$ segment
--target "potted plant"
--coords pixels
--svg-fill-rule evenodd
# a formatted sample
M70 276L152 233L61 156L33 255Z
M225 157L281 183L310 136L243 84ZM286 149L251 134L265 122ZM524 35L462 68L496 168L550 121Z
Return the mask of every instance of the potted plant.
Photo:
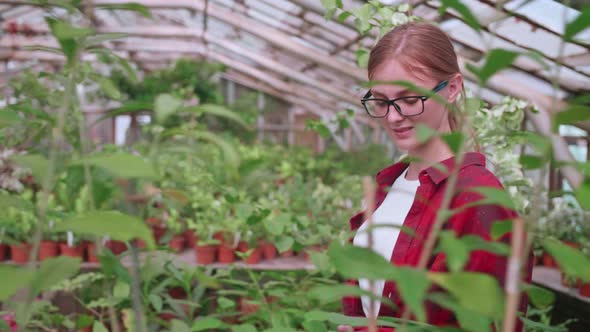
M11 255L13 262L20 264L28 262L30 254L31 246L29 242L32 239L33 227L36 217L32 211L26 210L21 210L13 207L9 207L8 212L8 216L9 220L5 223L6 236L13 242L10 246Z
M197 240L194 248L196 261L199 264L211 264L216 262L219 245L219 241L214 238L214 235L217 231L213 223L197 218L193 219L189 218L187 222L188 227L197 235Z
M166 223L167 229L170 234L170 238L168 242L170 248L173 252L178 253L184 250L185 240L184 233L185 229L185 225L180 219L178 210L174 209L170 209Z

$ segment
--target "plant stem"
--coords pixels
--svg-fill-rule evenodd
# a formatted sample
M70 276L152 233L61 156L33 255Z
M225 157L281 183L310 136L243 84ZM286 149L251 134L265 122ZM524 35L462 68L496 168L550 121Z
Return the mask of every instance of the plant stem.
M375 208L375 187L374 183L372 179L368 177L364 177L363 182L364 194L366 205L364 216L369 228L368 237L368 246L370 250L373 250L373 218L372 218ZM368 320L368 332L376 332L377 328L376 315L377 317L375 302L373 299L370 299L369 315ZM375 280L369 280L369 288L371 293L375 294Z

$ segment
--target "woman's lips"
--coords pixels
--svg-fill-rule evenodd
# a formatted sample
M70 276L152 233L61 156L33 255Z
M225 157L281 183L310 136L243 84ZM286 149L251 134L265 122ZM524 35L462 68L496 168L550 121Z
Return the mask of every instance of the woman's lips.
M397 138L409 138L412 134L413 127L402 127L400 128L392 128L393 131Z

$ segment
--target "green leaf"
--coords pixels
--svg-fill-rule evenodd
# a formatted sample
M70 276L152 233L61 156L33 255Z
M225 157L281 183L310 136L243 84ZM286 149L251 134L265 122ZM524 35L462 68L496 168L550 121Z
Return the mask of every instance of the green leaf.
M102 90L105 94L108 97L115 100L120 100L122 97L120 92L113 82L109 79L105 77L101 77L99 80L99 84Z
M358 66L361 68L367 68L369 59L369 54L368 50L360 48L355 52L355 53Z
M459 239L455 237L455 233L452 231L446 231L441 233L440 238L440 248L446 255L446 262L448 267L451 272L457 272L461 271L467 262L470 254L469 249L466 244Z
M538 156L530 155L521 155L519 158L519 162L523 167L523 169L527 170L538 169L543 167L545 163L545 162L544 158Z
M324 15L325 19L327 20L331 19L334 14L336 13L337 7L336 0L320 0L321 4L322 4L326 11Z
M149 110L153 107L152 103L145 102L141 102L129 101L131 102L126 102L120 107L109 110L105 115L101 117L92 124L94 125L107 119L121 115L135 113L144 111Z
M566 24L565 31L563 36L565 40L571 41L574 39L575 35L587 29L590 25L590 6L586 6L586 7L582 9L581 13L572 21Z
M463 134L459 131L449 133L442 135L442 138L449 147L454 153L459 153L459 149L460 150L464 140Z
M150 294L149 297L148 297L151 304L156 312L161 312L163 307L163 302L161 297L155 294Z
M292 237L286 236L281 236L275 243L275 245L279 253L282 253L287 251L292 248L294 243L294 239Z
M98 321L95 321L93 325L93 327L92 332L108 332L108 331L105 326L104 326L102 322Z
M513 221L511 220L506 220L504 221L497 221L492 225L491 230L491 236L493 240L497 240L504 236L506 234L512 231L513 225Z
M473 14L466 5L459 0L441 0L442 5L439 9L439 13L441 14L445 13L448 8L455 9L460 15L463 21L473 29L479 32L481 29L481 25Z
M191 332L191 328L184 322L178 319L174 319L171 321L170 330L172 332Z
M240 158L238 153L235 147L231 144L230 144L221 137L215 134L208 131L193 131L192 135L196 138L207 141L219 147L223 153L223 155L228 164L234 167L238 167L240 162Z
M469 251L480 250L487 251L499 255L506 256L510 254L510 248L507 244L499 242L493 242L487 241L479 236L475 235L467 235L460 238L460 240L468 247Z
M113 289L113 296L117 298L128 298L130 294L130 288L129 284L120 280L118 281L117 281Z
M554 115L553 130L556 132L559 125L566 124L575 124L579 122L584 121L590 120L590 106L581 105L575 104L570 104L565 110L558 112Z
M64 21L59 20L55 20L51 27L52 32L56 39L61 40L73 39L86 37L91 35L95 33L94 29L86 28L81 28L75 27Z
M416 133L416 137L419 143L424 143L426 142L432 138L437 136L439 133L435 130L425 125L419 123L415 125Z
M338 16L337 20L341 23L345 22L351 15L352 17L352 13L351 13L347 11L343 12L339 15Z
M40 266L39 270L36 271L34 279L32 282L32 289L34 294L38 294L43 291L49 289L64 280L72 277L78 273L80 269L80 264L81 262L79 258L75 258L64 256L59 256L61 257L50 258L43 261Z
M555 294L551 291L541 287L536 286L532 284L523 284L523 290L526 291L528 297L531 302L535 307L540 308L548 307L555 302Z
M302 325L306 332L328 332L328 330L323 322L315 321L306 321L308 322L303 322Z
M109 277L113 277L122 281L126 282L130 284L132 282L131 277L129 271L121 262L118 256L114 254L109 250L103 250L98 257L101 264L102 270L105 276Z
M21 120L17 112L10 110L0 110L0 129L4 127L11 126L16 123L17 123Z
M161 94L156 97L154 104L155 119L157 123L163 123L166 118L172 114L176 113L182 105L182 101L176 97L170 94Z
M586 282L590 282L590 260L578 250L566 245L559 241L549 238L543 239L542 245L547 252L556 259L562 272L566 275L572 277L578 277Z
M309 298L319 300L325 303L335 302L333 301L340 300L344 296L367 296L374 300L382 298L377 296L373 293L362 289L356 286L344 284L337 284L335 285L319 285L314 287L310 290L306 294Z
M304 313L304 321L325 321L330 322L337 325L349 325L354 327L361 326L367 327L368 323L367 318L363 317L356 317L346 316L340 313L317 311L312 311ZM398 327L400 324L389 321L385 319L377 319L377 326L390 327Z
M370 4L364 4L364 5L351 11L356 18L355 21L355 25L360 34L364 34L368 32L372 27L370 21L372 17L372 10Z
M481 68L477 68L469 64L467 65L468 69L474 73L478 78L481 84L483 85L496 73L503 69L510 67L514 61L520 54L516 52L503 49L493 49L486 55L486 61Z
M199 319L194 322L192 326L192 331L201 331L214 329L218 329L224 327L225 325L223 322L216 318L211 317L207 317L205 318Z
M156 178L157 175L151 164L142 157L128 153L117 153L113 154L98 154L86 157L85 159L74 162L73 164L86 164L96 166L105 169L114 175L125 178Z
M79 314L76 318L75 324L75 328L80 329L82 329L86 327L92 326L94 322L95 321L93 316L83 314Z
M55 231L58 232L72 231L76 234L82 234L100 236L108 236L115 240L124 241L129 241L136 238L144 240L148 248L153 249L155 246L154 240L150 230L141 219L133 216L124 214L117 211L96 211L76 215L60 223L55 226Z
M40 155L31 154L29 155L18 155L11 158L14 162L24 167L31 169L32 174L38 181L42 181L48 174L47 173L49 165L49 161L44 157Z
M180 112L191 112L195 113L199 115L212 115L218 117L227 119L232 121L235 123L240 125L245 128L250 128L250 127L239 114L225 107L220 105L210 104L202 104L204 105L186 107L181 109Z
M23 48L24 50L33 52L34 51L38 51L50 53L55 54L62 56L64 55L62 49L53 47L49 47L40 45L32 45L30 46L24 46Z
M469 308L480 314L494 318L501 318L503 313L503 291L499 286L497 280L490 275L470 272L457 272L453 273L429 273L428 278L433 282L445 289L456 298L459 304L465 308Z
M395 268L386 260L381 256L370 249L348 245L343 246L334 241L328 250L328 254L332 264L338 272L347 278L353 278L355 279L364 278L372 280L391 280L395 273Z
M431 283L428 279L425 271L407 267L396 267L394 279L396 281L396 285L399 290L403 300L417 317L419 321L424 322L426 321L426 313L424 307L424 300Z
M486 332L491 332L491 326L492 320L477 312L469 308L462 306L450 298L447 294L436 293L429 296L429 297L432 302L436 303L442 307L454 312L462 329L458 331Z
M34 271L23 267L16 267L3 264L0 267L0 276L2 276L2 281L0 284L0 301L3 301L9 298L16 293L21 289L29 285L29 283L34 277Z
M231 328L232 332L257 332L257 330L253 325L247 324L243 324L239 325L233 325Z
M127 38L129 34L123 33L106 33L102 34L91 36L86 39L83 46L87 47L99 45L105 42L120 39Z
M467 204L466 206L478 206L490 204L491 205L498 205L510 209L515 210L514 203L512 199L505 190L500 188L486 187L476 187L470 188L470 192L471 191L479 193L484 196L484 198L471 204Z
M100 4L95 7L99 9L116 10L120 10L131 11L138 13L147 18L152 18L150 10L145 6L141 4L137 3L129 2L131 3L113 4Z
M577 199L580 204L581 207L587 210L590 210L590 180L585 180L577 189L576 187L575 194Z

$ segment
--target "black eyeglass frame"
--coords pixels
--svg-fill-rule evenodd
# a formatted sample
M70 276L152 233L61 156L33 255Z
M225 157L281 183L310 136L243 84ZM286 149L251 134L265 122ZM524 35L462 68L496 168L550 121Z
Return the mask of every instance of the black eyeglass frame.
M424 102L430 98L427 96L406 96L390 100L378 98L370 98L372 94L370 89L361 100L363 106L368 115L374 118L384 118L389 114L390 106L393 105L395 110L403 117L410 117L419 115L425 112ZM409 115L402 114L400 106L395 103L396 101L406 99L410 99L412 98L419 98L422 103L422 110L420 113ZM367 101L381 101L387 103L387 110L384 116L375 116L370 113L366 104ZM444 80L435 86L432 90L432 92L436 93L440 91L447 86L449 82L448 80Z

